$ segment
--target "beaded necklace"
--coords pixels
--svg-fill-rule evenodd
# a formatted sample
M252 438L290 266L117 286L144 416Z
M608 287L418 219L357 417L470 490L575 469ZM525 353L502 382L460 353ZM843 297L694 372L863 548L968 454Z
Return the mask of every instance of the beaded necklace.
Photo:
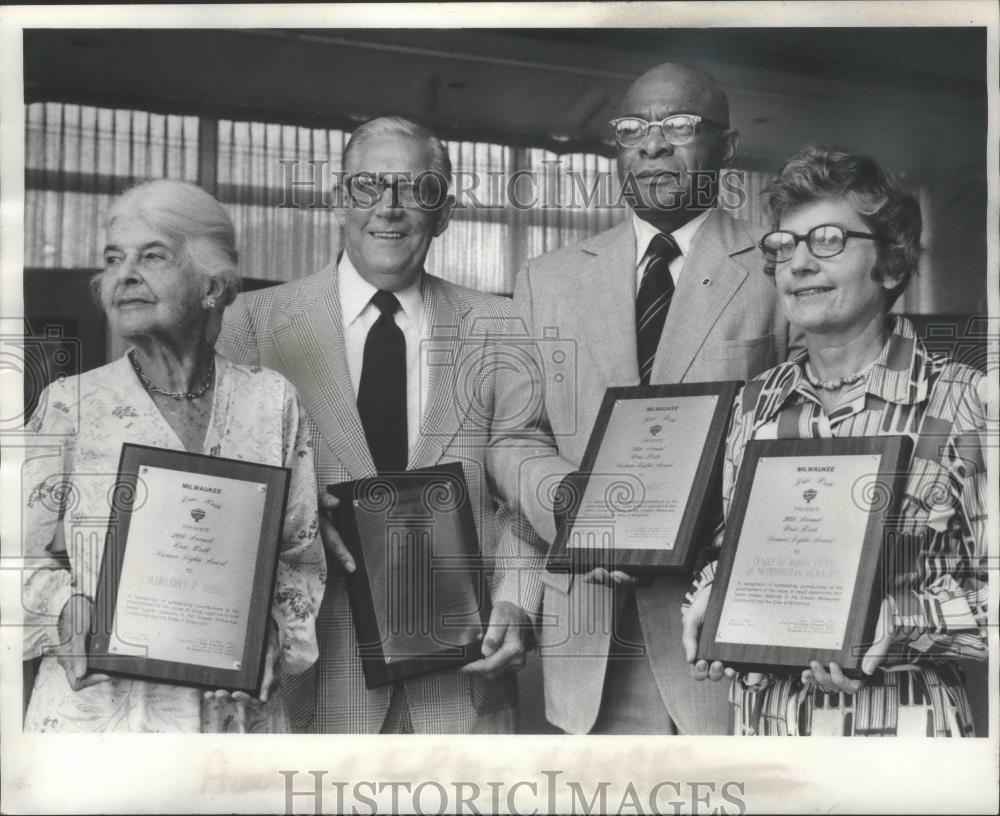
M151 382L142 369L132 349L128 353L129 360L138 378L147 392L155 392L174 399L185 399L192 400L200 397L206 393L214 379L215 369L214 354L211 358L209 366L205 379L198 390L187 392L171 392L161 389Z

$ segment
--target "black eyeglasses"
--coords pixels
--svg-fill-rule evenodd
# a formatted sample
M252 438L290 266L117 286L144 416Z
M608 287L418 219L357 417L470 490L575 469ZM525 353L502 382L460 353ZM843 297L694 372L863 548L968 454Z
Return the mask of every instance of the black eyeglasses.
M695 137L698 125L702 123L724 129L726 126L695 114L675 114L658 121L650 122L640 117L630 116L621 117L610 121L610 125L614 128L617 141L622 147L636 147L646 139L650 127L658 126L667 142L675 146L689 144Z
M797 234L783 230L773 231L763 236L759 245L767 260L776 263L786 262L792 258L799 242L806 241L810 253L817 258L830 258L844 252L848 238L858 238L879 241L886 240L876 234L846 230L835 224L823 224L814 227L805 235Z

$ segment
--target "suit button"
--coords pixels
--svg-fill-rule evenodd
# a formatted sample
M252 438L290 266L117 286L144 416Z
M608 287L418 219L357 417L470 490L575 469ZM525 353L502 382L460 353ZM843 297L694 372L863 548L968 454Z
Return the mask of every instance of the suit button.
M705 278L701 281L701 285L704 287L710 286L712 282L713 281L709 278Z

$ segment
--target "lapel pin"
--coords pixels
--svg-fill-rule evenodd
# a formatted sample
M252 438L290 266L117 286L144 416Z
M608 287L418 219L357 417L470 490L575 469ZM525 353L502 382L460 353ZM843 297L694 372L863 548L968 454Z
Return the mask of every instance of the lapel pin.
M709 278L705 278L701 281L701 285L704 287L710 286L712 282L713 281Z

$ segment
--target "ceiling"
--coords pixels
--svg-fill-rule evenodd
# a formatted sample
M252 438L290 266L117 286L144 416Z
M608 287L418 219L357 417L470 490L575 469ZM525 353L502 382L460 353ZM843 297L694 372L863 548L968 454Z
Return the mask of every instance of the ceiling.
M343 128L376 115L395 113L423 121L444 136L538 145L560 150L611 150L607 125L631 80L644 70L667 59L691 60L709 69L729 91L734 125L740 129L743 166L775 166L806 141L821 141L868 152L906 174L923 177L984 166L986 130L986 36L983 28L906 28L772 29L299 29L293 30L159 29L29 30L25 32L25 101L51 100Z

